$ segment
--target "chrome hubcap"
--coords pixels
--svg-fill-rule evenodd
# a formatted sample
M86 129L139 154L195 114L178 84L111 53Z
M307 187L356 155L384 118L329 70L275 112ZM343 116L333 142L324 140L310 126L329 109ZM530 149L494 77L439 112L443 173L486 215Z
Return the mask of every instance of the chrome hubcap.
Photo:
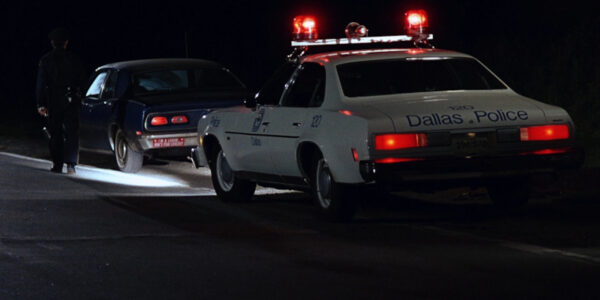
M117 161L120 167L123 167L125 164L127 152L127 145L123 138L119 137L117 139L117 143L115 149L115 150Z
M331 192L332 178L327 165L322 158L318 163L317 167L316 176L316 190L318 199L320 204L322 208L328 208L331 204Z
M221 189L227 192L231 190L233 186L234 182L234 176L233 172L228 164L226 159L223 154L223 150L220 150L217 156L216 165L217 178Z

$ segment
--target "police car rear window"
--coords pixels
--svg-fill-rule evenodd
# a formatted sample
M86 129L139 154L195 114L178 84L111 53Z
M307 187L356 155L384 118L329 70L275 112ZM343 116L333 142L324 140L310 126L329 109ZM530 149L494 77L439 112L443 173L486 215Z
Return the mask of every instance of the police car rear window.
M160 70L134 74L133 79L134 79L133 88L135 94L140 95L169 92L219 90L236 90L245 88L241 82L225 69L211 68L204 69Z
M507 88L479 63L475 60L467 58L407 58L405 59L366 61L342 64L337 66L337 71L342 87L344 95L348 97L357 97L407 93L458 90L480 90L505 89Z

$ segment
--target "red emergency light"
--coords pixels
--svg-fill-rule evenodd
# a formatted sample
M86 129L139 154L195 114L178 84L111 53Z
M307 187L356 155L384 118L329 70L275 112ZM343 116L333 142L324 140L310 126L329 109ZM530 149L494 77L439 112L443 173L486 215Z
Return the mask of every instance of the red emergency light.
M310 40L318 38L317 26L315 17L309 16L296 16L293 21L293 29L294 39L299 40Z
M418 35L424 33L424 29L428 27L428 18L425 10L419 9L421 10L410 10L405 13L405 28L409 35Z
M351 22L346 26L345 31L347 38L359 38L364 37L368 35L368 31L367 27L356 22Z

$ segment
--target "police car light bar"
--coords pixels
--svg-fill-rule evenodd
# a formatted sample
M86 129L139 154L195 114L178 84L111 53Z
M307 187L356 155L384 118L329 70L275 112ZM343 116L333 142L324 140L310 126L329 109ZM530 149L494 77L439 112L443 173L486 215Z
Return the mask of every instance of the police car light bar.
M405 35L397 35L393 36L364 37L360 38L349 38L327 39L303 40L292 41L290 45L293 47L320 46L333 45L365 44L372 43L385 43L404 42L413 41L416 37ZM427 40L433 40L433 34L427 35Z
M349 23L345 30L347 38L329 39L318 39L317 22L313 16L297 16L293 21L293 39L291 43L292 47L322 46L333 45L367 44L374 43L383 43L406 42L413 41L415 46L422 45L428 45L427 40L433 40L433 34L428 34L423 31L428 27L428 18L425 10L410 10L405 15L405 28L407 31L407 35L382 36L372 37L368 37L368 29L363 25L353 22Z

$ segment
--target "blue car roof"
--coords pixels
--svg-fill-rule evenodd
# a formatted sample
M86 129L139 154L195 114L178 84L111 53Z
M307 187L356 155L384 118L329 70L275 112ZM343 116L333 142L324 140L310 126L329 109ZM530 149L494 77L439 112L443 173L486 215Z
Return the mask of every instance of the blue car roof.
M199 67L214 67L221 68L223 66L216 62L208 60L183 58L161 58L157 59L152 59L136 60L117 62L104 65L97 68L97 70L101 69L112 68L122 70L127 70L131 72L135 72L147 70L180 68Z

